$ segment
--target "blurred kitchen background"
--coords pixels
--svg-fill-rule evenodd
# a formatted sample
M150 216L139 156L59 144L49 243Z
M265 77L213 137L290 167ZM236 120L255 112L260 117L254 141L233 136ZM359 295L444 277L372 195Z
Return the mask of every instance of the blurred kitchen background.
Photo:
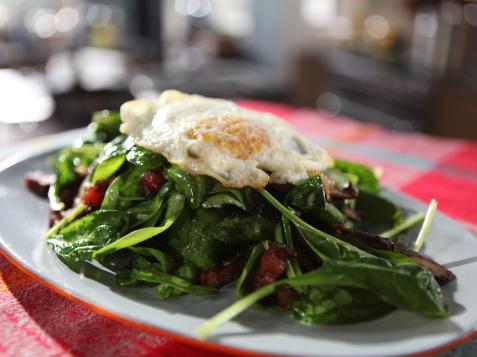
M477 1L401 0L118 0L114 1L68 0L0 0L0 146L29 137L87 125L92 111L105 108L117 109L122 102L134 97L156 98L160 91L171 88L218 97L259 99L316 108L329 117L344 115L363 121L374 122L397 131L420 131L443 136L477 138Z

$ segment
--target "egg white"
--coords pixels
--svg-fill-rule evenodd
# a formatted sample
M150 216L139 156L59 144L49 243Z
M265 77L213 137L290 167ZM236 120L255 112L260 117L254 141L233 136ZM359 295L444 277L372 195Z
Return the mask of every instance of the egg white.
M296 185L309 177L318 175L327 168L333 165L333 161L324 150L310 143L286 122L273 115L245 109L228 100L206 98L198 95L188 95L171 89L162 93L157 102L141 100L135 100L127 102L121 106L121 132L130 135L136 144L163 155L170 162L178 165L184 170L195 175L207 175L215 178L225 186L238 188L246 186L261 188L270 183L288 183Z

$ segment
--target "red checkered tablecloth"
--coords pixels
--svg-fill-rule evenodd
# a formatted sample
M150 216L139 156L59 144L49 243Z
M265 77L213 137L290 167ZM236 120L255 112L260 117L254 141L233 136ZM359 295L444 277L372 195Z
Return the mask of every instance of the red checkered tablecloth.
M341 117L328 118L315 111L262 102L241 100L240 104L252 109L271 112L288 120L299 130L331 151L333 155L366 163L383 169L383 185L399 190L426 202L433 198L437 199L441 211L463 223L471 231L477 236L477 144L468 141L437 138L424 135L392 132L373 125L360 123ZM70 301L38 283L17 269L0 256L0 356L7 356L144 356L149 355L172 356L219 356L219 354L187 346L169 339L140 331L99 315L82 306ZM448 352L445 356L477 356L477 338ZM0 148L0 158L8 154ZM11 154L16 148L8 148Z

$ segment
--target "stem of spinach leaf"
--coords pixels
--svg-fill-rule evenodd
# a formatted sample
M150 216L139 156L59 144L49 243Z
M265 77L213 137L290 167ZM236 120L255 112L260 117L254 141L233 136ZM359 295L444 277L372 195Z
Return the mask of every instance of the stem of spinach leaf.
M336 238L310 225L294 214L282 204L272 195L264 189L258 189L257 191L268 201L274 206L281 211L282 214L292 222L297 225L309 230L313 231L317 234L330 239L336 239Z
M406 219L405 221L386 231L378 235L384 238L391 238L401 233L402 232L407 230L420 223L424 220L424 216L423 214L419 212Z
M282 215L282 225L285 242L288 248L294 250L294 244L292 235L291 228L288 218ZM297 257L293 257L291 260L291 264L294 275L294 276L298 276L302 274L302 273Z
M46 233L45 238L45 239L49 239L50 238L55 234L57 233L63 228L69 224L77 218L87 207L84 203L80 203L66 216L63 218L57 223Z
M417 238L415 243L413 247L413 250L417 252L421 249L424 244L434 217L434 216L436 212L438 203L435 199L432 199L426 212L424 220Z
M221 325L230 320L263 298L273 293L275 289L282 281L270 284L258 290L239 300L235 303L231 305L217 314L197 329L197 333L200 338L206 339L212 333Z
M278 210L295 225L304 238L319 258L324 260L329 259L355 259L359 257L364 258L377 258L371 254L361 250L354 246L312 226L303 220L282 204L272 195L264 189L258 189L257 191L273 206Z

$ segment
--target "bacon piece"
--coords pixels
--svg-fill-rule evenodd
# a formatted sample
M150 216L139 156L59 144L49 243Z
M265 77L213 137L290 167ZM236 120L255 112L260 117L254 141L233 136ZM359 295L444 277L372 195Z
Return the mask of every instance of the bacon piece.
M399 252L399 249L396 245L393 240L364 232L352 229L349 229L341 226L336 228L336 232L340 235L340 239L351 243L354 241L363 243L370 247L374 249L391 251L395 252Z
M232 257L225 260L220 264L202 272L200 278L203 285L213 286L219 288L237 279L242 271L244 263L241 255L236 255Z
M361 222L362 220L362 215L358 212L349 207L345 207L344 206L343 211L348 218L356 222Z
M24 180L25 187L27 188L39 196L46 198L48 194L49 187L54 181L54 175L47 174L41 171L32 171L34 172L29 172L25 175Z
M341 189L340 190L337 186L333 185L331 189L330 197L331 201L338 200L350 199L354 199L358 197L358 192L351 183L345 188Z
M401 253L407 256L414 260L415 263L425 268L431 272L436 280L440 283L444 284L450 282L456 278L454 274L450 270L434 261L433 260L418 253L413 251L408 250Z
M83 203L88 206L88 212L96 210L100 207L107 189L109 185L109 181L98 181L88 188L83 197Z
M290 286L282 285L277 287L276 294L275 292L277 302L280 307L287 309L290 307L294 300L296 296L296 291L292 288Z
M351 183L346 187L342 189L338 188L333 180L332 180L325 175L321 175L322 182L326 197L327 202L332 202L336 200L353 199L358 197L358 192L354 186Z
M257 268L251 277L250 284L252 291L257 290L277 280L285 271L289 260L296 254L282 244L271 242L270 244L270 248L262 254Z
M416 252L408 250L402 250L390 239L342 227L337 227L336 232L340 235L340 239L351 243L356 242L360 242L374 249L379 250L391 251L393 252L400 253L409 257L417 264L429 270L438 282L444 284L453 280L457 277L453 274L450 270L429 258L422 255Z
M49 220L48 225L49 223L49 228L53 227L54 225L60 221L63 217L63 211L54 210L50 209L49 216Z
M143 189L144 194L146 197L150 197L156 194L164 184L166 180L165 176L161 170L153 169L155 170L150 170L143 173L140 179L140 182Z

